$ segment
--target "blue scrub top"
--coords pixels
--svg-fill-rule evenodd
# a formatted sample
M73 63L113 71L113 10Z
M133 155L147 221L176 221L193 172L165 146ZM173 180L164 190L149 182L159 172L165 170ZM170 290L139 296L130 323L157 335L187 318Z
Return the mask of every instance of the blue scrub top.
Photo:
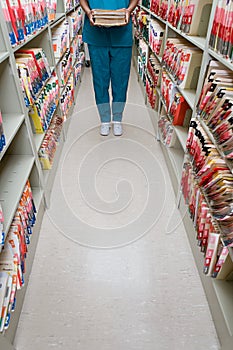
M104 46L127 47L132 46L132 19L126 26L116 27L99 27L91 26L89 20L87 16L85 16L83 31L83 41L89 44L97 46ZM88 0L89 5L90 9L101 9L114 10L123 8L127 8L129 6L130 0Z

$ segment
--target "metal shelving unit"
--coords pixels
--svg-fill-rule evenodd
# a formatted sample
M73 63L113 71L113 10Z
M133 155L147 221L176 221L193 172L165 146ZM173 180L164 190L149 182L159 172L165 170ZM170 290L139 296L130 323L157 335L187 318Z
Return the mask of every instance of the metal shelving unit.
M43 48L52 71L57 70L52 44L52 29L65 19L69 14L78 9L79 4L75 4L66 14L64 0L58 0L55 20L46 25L37 32L15 47L11 47L9 36L2 9L0 4L0 107L3 119L3 127L6 140L6 144L0 154L0 201L3 209L4 217L4 230L7 235L8 231L17 208L26 182L29 179L31 186L34 202L37 210L36 221L31 238L27 260L27 271L25 275L25 287L16 293L17 301L16 311L12 313L9 328L0 334L0 348L6 350L13 350L13 342L24 298L39 235L40 227L45 209L49 202L49 198L60 157L65 140L65 135L68 123L64 123L56 153L54 158L53 165L51 170L43 171L38 156L38 151L46 133L40 134L34 134L32 125L21 89L16 66L15 53L22 48L28 49L34 47ZM62 116L59 102L55 113ZM79 87L81 82L78 82L76 91ZM77 90L74 95L77 96Z
M198 250L195 231L192 220L190 218L183 200L181 199L180 210L185 219L183 221L186 228L188 238L199 273L206 295L221 345L221 350L228 350L232 349L233 337L233 280L216 280L206 276L203 272L203 254ZM229 61L208 47L213 20L218 0L213 0L206 37L190 36L175 28L168 22L160 18L149 9L144 6L140 5L141 9L147 13L149 19L157 20L161 23L165 25L165 43L168 37L176 37L186 39L188 44L192 44L203 52L202 56L202 60L197 87L195 90L181 89L177 84L176 86L188 103L192 110L192 117L196 117L196 106L202 87L207 66L210 60L214 58L233 71L233 64ZM173 187L178 199L180 195L180 186L183 164L186 153L186 143L188 132L188 128L172 125L178 139L173 147L166 147L161 141L160 143L167 165ZM150 112L153 125L155 125L155 132L158 141L160 138L160 132L157 125L159 118L161 109L164 103L160 90L160 87L156 87L159 100L157 109L153 111L155 116ZM202 125L214 144L216 143L210 131L203 121L201 121ZM134 61L136 67L137 65L137 50L134 49ZM225 159L230 169L233 170L232 162ZM233 260L233 248L232 247L229 254ZM176 85L175 80L169 72L168 74ZM224 156L220 150L221 157ZM152 51L148 44L148 49ZM168 120L172 121L168 115ZM155 53L155 57L159 58Z

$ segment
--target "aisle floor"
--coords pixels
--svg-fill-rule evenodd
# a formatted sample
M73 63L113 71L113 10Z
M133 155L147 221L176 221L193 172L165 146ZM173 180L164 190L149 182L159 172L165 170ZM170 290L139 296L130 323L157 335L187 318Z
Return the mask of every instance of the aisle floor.
M131 72L128 100L124 117L124 135L119 138L113 136L101 137L98 132L99 122L97 111L94 103L90 69L85 69L83 78L52 190L50 207L44 215L36 254L15 340L15 349L20 350L47 350L52 349L77 350L171 350L216 350L220 348L207 303L195 265L180 215L175 206L175 199L159 143L155 139L155 134L134 69Z

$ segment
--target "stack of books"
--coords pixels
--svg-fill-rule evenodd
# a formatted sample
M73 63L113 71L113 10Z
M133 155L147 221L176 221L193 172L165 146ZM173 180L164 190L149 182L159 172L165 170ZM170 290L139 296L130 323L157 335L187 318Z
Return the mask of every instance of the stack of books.
M122 26L126 24L126 18L125 11L119 10L108 10L98 9L94 9L93 12L93 16L95 25L98 26L103 26L107 27L116 26Z

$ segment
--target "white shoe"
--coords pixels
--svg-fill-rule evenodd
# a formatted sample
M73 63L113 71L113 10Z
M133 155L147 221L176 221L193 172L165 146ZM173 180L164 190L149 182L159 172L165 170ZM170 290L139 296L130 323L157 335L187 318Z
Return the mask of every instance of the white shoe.
M101 123L100 130L100 134L103 136L108 136L110 131L110 123L108 122L104 123Z
M113 134L116 136L121 136L123 132L122 123L120 122L113 122Z

